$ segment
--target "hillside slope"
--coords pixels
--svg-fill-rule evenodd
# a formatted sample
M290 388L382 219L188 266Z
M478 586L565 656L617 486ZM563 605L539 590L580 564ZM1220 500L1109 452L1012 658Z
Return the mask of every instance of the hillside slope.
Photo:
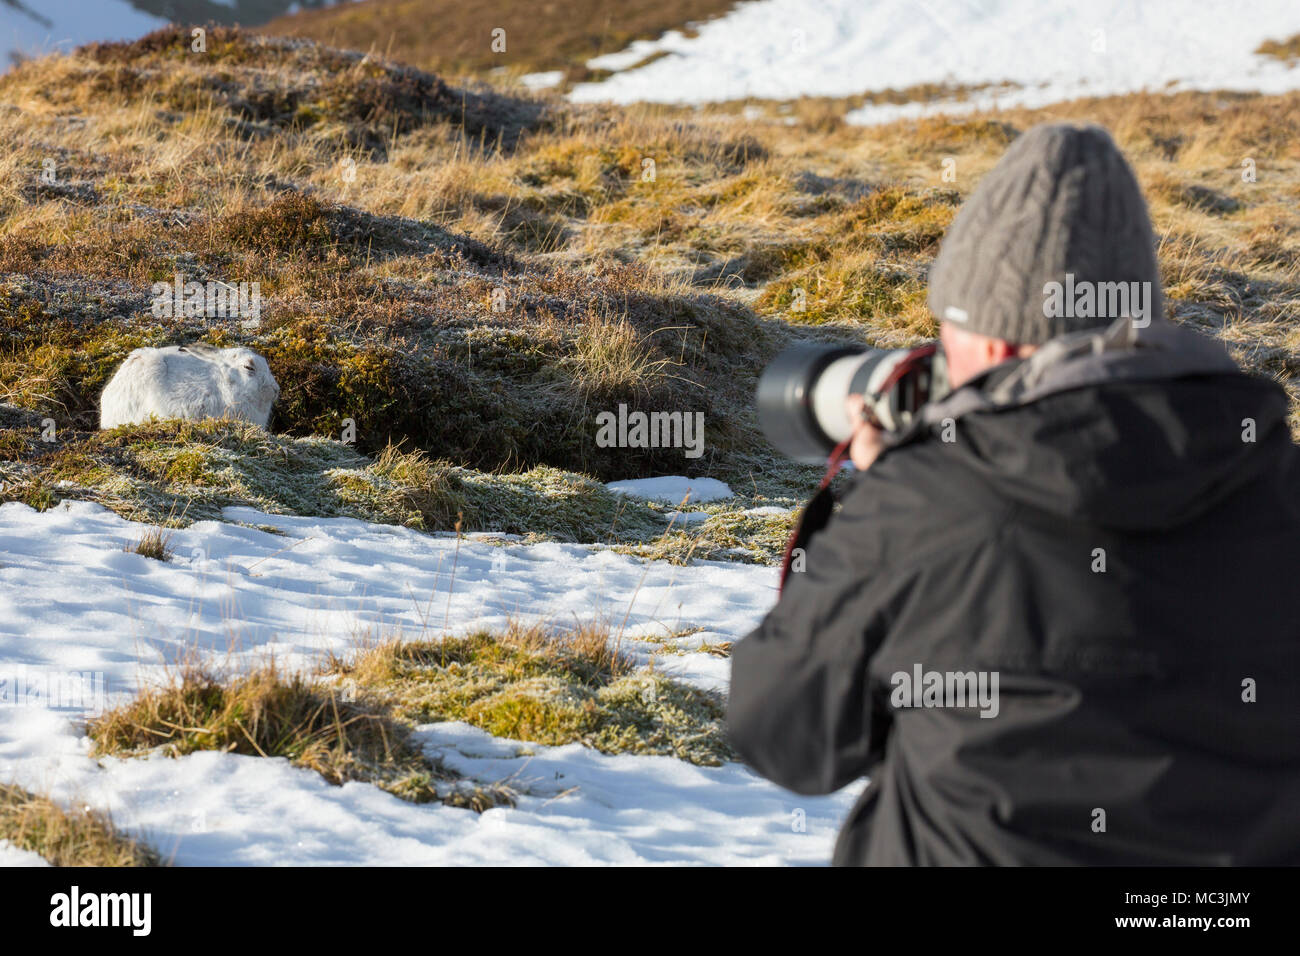
M958 204L1019 130L1048 118L1085 118L1107 124L1133 161L1152 204L1171 315L1230 341L1242 362L1296 389L1300 306L1300 100L1297 95L1195 94L1115 97L984 117L852 128L812 107L767 120L731 111L586 107L543 96L508 96L354 53L216 28L203 55L189 52L187 31L171 27L129 44L105 44L27 64L0 79L0 128L15 147L0 162L0 401L33 413L8 412L0 457L0 496L41 504L86 493L128 514L167 517L179 500L352 514L342 496L377 498L360 515L447 528L478 499L457 484L465 474L553 467L606 480L655 474L712 474L751 496L794 504L813 476L779 459L757 432L751 390L765 361L796 336L897 345L935 334L925 303L925 271ZM283 389L270 443L196 432L94 435L98 391L132 347L199 340L250 345L266 355ZM596 414L621 407L704 414L704 456L688 460L681 449L602 448L597 441ZM183 281L260 284L259 323L153 314L153 286ZM334 487L327 497L230 471L229 457L267 464L288 455L305 489ZM606 499L581 522L559 520L569 537L607 540ZM590 478L534 481L536 496L589 499ZM338 441L354 429L355 449L323 456L308 441ZM717 547L753 532L749 516L740 530L717 528ZM325 472L366 471L346 493ZM507 522L478 527L518 530L531 504ZM390 443L419 462L392 458Z
M331 45L363 50L374 50L403 63L452 75L483 75L496 69L519 74L559 71L562 75L548 79L551 85L600 76L584 65L589 58L618 51L635 41L654 40L668 30L693 32L688 25L718 16L735 6L735 0L624 0L612 5L604 0L496 0L489 8L447 0L369 0L363 5L349 4L297 12L274 20L259 29L265 34L309 38ZM494 41L496 29L504 31L504 48Z
M553 465L610 479L682 469L682 449L599 448L593 418L601 410L652 408L705 414L710 438L698 467L744 475L757 448L748 392L780 329L736 303L700 291L671 288L641 266L610 259L584 270L535 254L556 225L544 212L507 194L474 195L483 240L439 224L440 176L456 169L465 188L481 187L518 159L528 138L555 134L575 118L557 115L542 102L449 87L437 76L295 41L276 41L218 29L209 34L207 54L190 54L186 31L170 27L134 43L91 46L77 56L33 62L0 80L7 140L23 144L6 158L5 223L0 242L0 398L52 417L62 431L93 428L98 390L133 347L195 340L251 346L266 355L283 389L273 428L291 435L340 435L350 419L361 451L375 453L392 443L484 469ZM178 281L258 282L262 304L258 323L200 317L159 317L152 308L153 285ZM682 132L681 142L740 171L745 154L702 130ZM613 188L622 188L623 174L611 164ZM55 171L52 183L39 178L45 162Z

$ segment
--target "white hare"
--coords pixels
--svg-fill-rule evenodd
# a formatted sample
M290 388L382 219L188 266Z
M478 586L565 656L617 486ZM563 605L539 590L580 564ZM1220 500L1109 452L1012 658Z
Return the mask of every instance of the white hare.
M102 391L100 428L109 429L123 424L145 422L152 417L191 419L228 417L242 419L265 427L280 389L263 357L246 348L221 349L202 344L134 349Z

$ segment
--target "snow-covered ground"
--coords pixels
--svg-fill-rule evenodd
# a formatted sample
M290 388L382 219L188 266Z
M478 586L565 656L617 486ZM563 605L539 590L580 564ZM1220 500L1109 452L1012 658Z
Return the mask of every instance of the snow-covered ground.
M48 862L38 854L14 846L5 841L0 839L0 867L49 866Z
M185 757L93 761L76 721L99 705L113 706L187 654L206 653L237 666L274 655L287 666L308 665L325 649L343 652L365 633L420 635L535 618L567 622L604 616L632 636L657 637L699 626L690 642L734 640L751 628L775 599L775 569L702 561L688 568L643 562L597 547L555 544L523 545L486 537L464 539L351 520L272 516L241 508L227 509L225 522L200 522L173 535L174 560L164 564L123 550L146 530L90 503L71 502L40 514L17 502L0 505L0 776L64 803L99 807L181 864L470 863L825 863L838 824L861 787L816 800L783 792L737 764L705 769L673 758L599 754L578 744L553 748L498 739L461 723L421 727L422 745L464 775L486 782L506 780L525 794L517 808L484 812L404 802L366 783L336 787L286 761L203 752ZM657 657L656 668L699 686L726 688L729 661L690 651ZM0 848L0 866L26 859L11 848ZM281 536L230 522L279 527ZM67 699L81 676L82 700Z
M590 60L589 67L615 72L605 81L580 84L569 94L577 101L697 103L748 98L788 99L804 95L843 96L935 84L977 88L960 100L867 105L849 114L851 122L874 123L934 113L959 113L1001 106L1037 106L1083 96L1183 88L1279 91L1300 88L1300 68L1253 53L1262 41L1285 39L1300 32L1300 5L1294 0L1261 0L1245 5L1229 0L1094 0L1082 3L1059 0L747 0L723 17L698 25L690 37L678 30ZM126 0L9 0L0 4L0 53L32 56L97 40L132 39L167 22ZM524 85L541 90L561 82L562 72L527 74Z
M1087 3L1032 0L757 0L740 4L726 16L701 25L693 38L673 30L658 41L640 41L625 51L592 59L590 67L617 71L606 81L579 85L570 94L577 101L697 103L748 98L788 99L804 95L842 96L932 83L968 86L1010 84L957 102L868 105L849 115L852 122L872 123L935 112L960 112L996 106L1035 106L1085 96L1180 88L1279 91L1300 88L1300 69L1253 53L1264 39L1282 40L1300 32L1300 4L1293 0L1263 0L1245 5L1229 0L1091 0ZM669 54L636 69L636 64L657 53Z

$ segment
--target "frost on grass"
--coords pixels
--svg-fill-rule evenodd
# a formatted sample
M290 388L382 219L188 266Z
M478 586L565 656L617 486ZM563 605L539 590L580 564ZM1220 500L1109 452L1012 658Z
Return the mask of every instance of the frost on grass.
M737 560L746 562L771 564L780 560L798 517L798 510L792 509L775 509L770 513L754 513L754 509L738 510L719 510L698 523L685 524L679 515L663 534L651 541L616 545L615 550L632 555L684 565L693 560Z
M544 466L516 474L492 475L436 461L417 451L405 453L389 446L372 461L343 443L326 438L277 436L243 422L208 420L197 422L168 421L122 427L108 432L74 435L61 442L41 442L38 425L6 431L0 439L0 480L7 480L0 500L22 500L43 508L59 498L89 498L128 518L175 525L220 517L222 507L242 504L268 513L350 517L429 530L451 530L460 518L463 530L532 532L562 540L598 540L612 533L650 532L658 523L652 512L629 505L592 479Z
M566 630L517 625L498 633L481 632L436 641L392 642L373 648L350 664L338 664L334 673L415 723L462 720L497 736L549 745L579 742L604 752L671 755L700 765L717 765L734 757L724 738L722 701L718 696L680 683L649 670L639 670L614 646L608 626L593 624Z
M739 499L686 534L681 519L669 526L664 508L614 493L591 477L543 465L519 472L486 473L389 446L372 459L333 439L274 435L248 423L236 421L156 422L91 433L62 433L55 442L42 442L40 424L17 423L0 434L0 501L21 501L42 512L63 499L92 500L127 518L161 528L219 519L225 506L245 506L267 513L350 518L432 531L491 532L521 535L530 540L615 544L645 556L670 558L682 563L693 557L770 561L780 554L789 520L785 515L759 517L734 510L759 499Z

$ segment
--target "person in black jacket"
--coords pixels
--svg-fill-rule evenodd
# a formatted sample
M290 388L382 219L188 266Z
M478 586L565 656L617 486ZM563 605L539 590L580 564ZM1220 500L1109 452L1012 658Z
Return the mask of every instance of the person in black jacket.
M1165 320L1149 218L1132 172L1104 129L1058 124L1023 133L958 213L930 273L929 305L939 319L954 390L897 436L859 425L852 448L857 469L834 516L807 538L805 560L761 625L734 648L727 725L736 751L763 776L801 794L828 793L866 775L870 784L842 827L835 864L1300 864L1300 457L1288 431L1288 401L1281 387L1241 372L1216 340Z

